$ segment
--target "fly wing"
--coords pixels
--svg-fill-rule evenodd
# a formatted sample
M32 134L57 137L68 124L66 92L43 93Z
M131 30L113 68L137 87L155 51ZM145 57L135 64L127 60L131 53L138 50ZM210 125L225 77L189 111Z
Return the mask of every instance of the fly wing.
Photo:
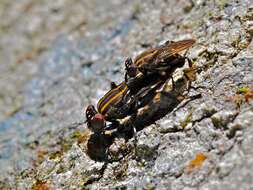
M191 39L187 39L189 40L183 40L181 41L168 43L168 45L160 47L162 48L158 50L157 57L157 62L162 62L162 60L166 60L166 59L187 49L192 46L195 42L195 40Z
M159 53L159 48L152 48L150 49L149 49L143 52L135 58L134 63L137 67L142 67L144 65L149 64L149 63L154 61L154 59L156 59L158 51Z
M139 68L144 68L147 70L157 69L158 66L157 65L163 64L171 58L173 59L173 56L187 49L192 46L195 42L195 40L191 39L187 39L189 40L184 40L176 42L168 41L164 43L165 44L161 46L156 48L152 48L148 50L145 51L136 57L135 61L134 59L134 64Z

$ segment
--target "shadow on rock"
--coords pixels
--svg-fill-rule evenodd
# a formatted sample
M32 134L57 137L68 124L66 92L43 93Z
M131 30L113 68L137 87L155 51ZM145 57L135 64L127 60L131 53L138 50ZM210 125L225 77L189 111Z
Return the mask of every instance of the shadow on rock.
M91 159L95 160L96 161L106 161L108 160L108 156L107 151L108 147L113 143L113 139L114 139L112 136L103 134L97 134L95 133L90 136L90 137L87 144L87 153Z

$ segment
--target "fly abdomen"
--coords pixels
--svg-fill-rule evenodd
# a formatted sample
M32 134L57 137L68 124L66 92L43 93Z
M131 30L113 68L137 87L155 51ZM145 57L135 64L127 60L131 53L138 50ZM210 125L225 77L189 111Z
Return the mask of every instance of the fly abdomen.
M98 112L102 114L102 115L106 115L111 108L114 107L115 107L116 104L121 101L123 95L127 92L128 88L125 82L122 82L115 88L106 93L99 101L97 105Z

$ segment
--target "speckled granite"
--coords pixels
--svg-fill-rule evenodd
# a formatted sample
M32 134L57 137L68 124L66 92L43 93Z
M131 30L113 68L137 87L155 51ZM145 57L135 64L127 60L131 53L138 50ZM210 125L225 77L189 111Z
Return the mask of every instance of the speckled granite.
M252 102L253 78L253 2L249 0L237 1L172 0L144 1L79 1L37 1L25 0L13 3L6 0L0 3L1 24L0 55L1 59L0 70L0 162L1 171L0 184L1 189L170 189L253 189L253 154L252 150L253 136L253 106ZM196 79L192 84L189 96L199 93L203 96L187 103L181 102L172 107L171 97L162 99L159 105L166 114L153 124L142 127L134 137L124 138L120 135L112 141L108 152L103 152L104 156L109 153L116 158L109 161L90 158L91 153L97 156L100 150L94 150L89 143L92 135L87 129L84 123L84 108L90 103L95 104L98 100L109 88L110 82L123 80L124 66L123 62L127 56L133 57L148 47L155 46L169 39L174 41L193 37L197 42L186 54L200 70L196 73ZM148 117L154 113L155 103L150 106ZM97 140L106 140L93 137Z

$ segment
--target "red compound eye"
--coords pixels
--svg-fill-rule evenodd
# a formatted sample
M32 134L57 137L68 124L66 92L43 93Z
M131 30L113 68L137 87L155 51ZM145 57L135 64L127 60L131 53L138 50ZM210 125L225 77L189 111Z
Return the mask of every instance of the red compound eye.
M94 118L92 119L95 120L104 120L104 116L101 114L95 114Z
M97 113L90 121L89 126L88 126L93 132L98 133L102 132L104 129L106 124L104 118L105 117L101 114Z

